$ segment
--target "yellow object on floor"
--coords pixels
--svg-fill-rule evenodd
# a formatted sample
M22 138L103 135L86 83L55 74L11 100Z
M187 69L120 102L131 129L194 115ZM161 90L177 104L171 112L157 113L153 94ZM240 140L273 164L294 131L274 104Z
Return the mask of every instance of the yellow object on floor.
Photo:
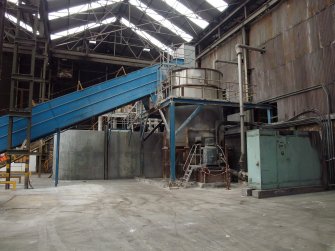
M12 189L15 190L16 190L16 181L0 181L0 184L8 184L12 185Z

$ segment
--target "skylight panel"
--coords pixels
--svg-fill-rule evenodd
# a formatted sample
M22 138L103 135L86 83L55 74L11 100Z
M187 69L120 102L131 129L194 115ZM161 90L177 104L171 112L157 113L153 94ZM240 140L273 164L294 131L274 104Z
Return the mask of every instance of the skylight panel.
M20 27L21 27L26 30L32 33L33 31L32 27L25 23L21 21L20 22ZM5 13L5 17L12 22L12 23L17 24L17 18L7 13Z
M208 22L203 19L198 15L194 13L194 12L178 1L176 0L161 0L170 6L175 10L186 17L187 18L195 24L199 26L199 27L203 29L207 27L209 24Z
M82 32L86 30L87 29L91 29L99 27L107 24L114 23L116 20L115 16L110 18L106 19L98 23L88 23L88 24L76 27L66 30L51 34L50 38L52 40L64 37Z
M225 1L221 0L206 0L206 1L221 12L225 10L228 6L228 5Z
M121 23L128 27L129 28L134 32L146 40L153 45L162 50L167 52L172 55L173 54L173 50L169 47L158 40L144 31L140 29L130 22L124 18L121 18Z
M84 13L97 8L103 7L117 3L123 1L121 0L98 0L100 1L96 1L89 3L85 4L76 6L69 8L63 9L55 12L51 12L48 14L49 20L54 20L62 17L66 17L66 16L80 13Z
M140 1L138 0L130 0L130 4L131 4L136 7L140 10L145 13L156 21L160 24L166 28L170 30L174 33L179 36L186 41L189 42L194 38L178 27L176 26L168 20L163 17L152 9Z

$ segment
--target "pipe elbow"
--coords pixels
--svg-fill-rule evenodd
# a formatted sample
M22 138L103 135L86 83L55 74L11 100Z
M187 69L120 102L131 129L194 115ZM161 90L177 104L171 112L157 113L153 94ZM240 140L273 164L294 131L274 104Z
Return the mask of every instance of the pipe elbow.
M240 44L236 44L235 46L235 50L237 55L240 54L244 53L243 52L242 45Z

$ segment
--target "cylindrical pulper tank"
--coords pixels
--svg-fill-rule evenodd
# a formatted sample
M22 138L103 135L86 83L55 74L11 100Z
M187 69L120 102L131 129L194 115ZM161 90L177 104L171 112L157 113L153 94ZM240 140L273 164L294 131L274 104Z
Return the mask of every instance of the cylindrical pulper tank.
M223 99L225 96L225 91L222 87L222 73L216 70L203 68L195 69L197 68L191 68L187 69L181 69L172 71L170 81L171 89L171 96L180 97L184 97L202 99Z
M170 77L170 96L199 99L214 100L223 99L225 94L225 90L221 88L223 78L222 73L216 70L198 68L200 69L189 68L191 69L181 69L172 71ZM222 120L223 116L222 112L222 108L213 106L204 106L197 116L191 120L191 122L180 132L176 136L176 146L184 146L188 143L189 146L193 145L197 139L201 139L203 143L206 137L207 138L215 137L215 129L216 121ZM175 128L178 129L181 124L185 121L196 108L196 105L184 105L182 106L176 106L175 113ZM166 111L166 117L169 123L169 113Z

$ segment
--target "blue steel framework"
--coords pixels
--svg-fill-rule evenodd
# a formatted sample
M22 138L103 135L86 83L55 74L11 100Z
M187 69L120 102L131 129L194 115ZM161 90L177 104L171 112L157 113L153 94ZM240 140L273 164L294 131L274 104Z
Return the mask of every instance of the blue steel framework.
M170 97L160 102L157 108L160 109L169 109L169 125L165 125L169 127L170 139L170 181L173 182L176 180L176 145L175 138L176 134L180 131L195 117L196 117L203 106L219 106L229 108L236 108L237 113L239 108L239 103L230 102L226 101L214 100L196 99L177 97ZM175 107L178 105L193 105L197 106L193 113L187 118L177 130L175 130ZM271 113L272 107L267 105L254 104L250 103L245 103L243 107L247 110L254 109L260 109L267 110L268 123L271 123Z

